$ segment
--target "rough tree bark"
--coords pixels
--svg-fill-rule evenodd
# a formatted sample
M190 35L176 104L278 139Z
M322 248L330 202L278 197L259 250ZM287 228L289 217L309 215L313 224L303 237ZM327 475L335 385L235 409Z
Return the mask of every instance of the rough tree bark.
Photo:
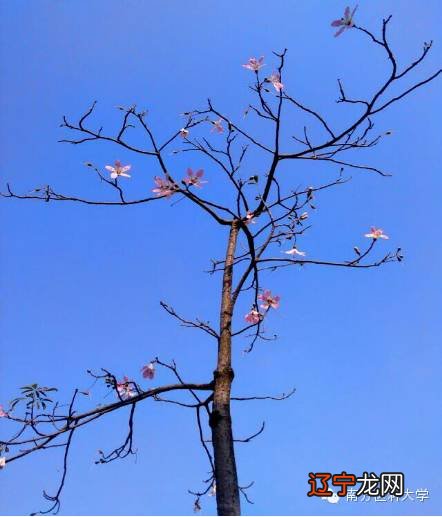
M233 264L239 229L238 221L233 221L230 230L227 248L225 267L223 276L220 319L220 331L218 345L217 367L214 373L214 396L210 424L212 431L212 439L214 452L217 508L218 515L240 515L240 499L236 467L230 408L231 385L234 377L231 361L231 348L232 342L231 329L233 309L232 292Z

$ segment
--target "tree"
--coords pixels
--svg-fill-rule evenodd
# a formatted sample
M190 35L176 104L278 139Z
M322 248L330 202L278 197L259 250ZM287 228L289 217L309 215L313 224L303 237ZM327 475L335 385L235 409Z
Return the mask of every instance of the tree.
M231 354L234 338L245 336L248 340L246 350L249 354L260 340L271 339L265 329L270 312L279 309L280 298L270 291L264 273L295 266L320 265L349 268L375 268L390 262L403 260L400 248L372 259L380 240L388 238L378 227L366 232L369 244L364 250L355 247L355 256L341 261L306 258L305 252L297 248L298 238L308 230L309 209L314 209L315 198L322 192L341 185L351 178L344 175L345 170L359 170L388 175L381 169L361 164L354 158L355 153L376 147L386 133L374 133L374 117L439 75L441 70L409 86L403 86L403 79L423 61L431 48L431 43L425 45L419 57L407 66L399 66L386 36L390 18L383 20L379 36L353 23L353 14L348 9L343 18L333 22L339 33L351 29L369 40L376 50L383 52L390 65L390 72L370 98L361 99L348 96L342 81L338 80L339 104L356 105L361 109L350 123L339 129L322 114L288 94L283 75L287 50L275 54L278 69L270 75L262 76L263 59L252 58L244 66L256 79L251 87L255 100L247 109L246 117L255 116L272 134L267 139L252 133L221 111L209 100L206 108L186 113L185 125L164 141L158 142L146 114L135 107L120 107L122 114L121 126L115 134L107 134L92 122L96 102L75 123L65 117L62 125L70 135L61 141L75 145L105 141L152 159L158 167L158 174L154 179L153 192L133 200L127 198L124 187L130 167L119 162L106 166L106 173L92 163L86 164L116 195L115 201L91 200L59 193L49 186L37 188L30 194L18 194L8 185L4 197L53 201L69 201L92 205L122 206L180 200L188 201L226 232L225 257L213 261L210 273L221 275L219 326L215 327L204 319L189 319L163 301L161 306L183 325L202 331L219 345L213 378L209 373L206 383L187 383L175 363L155 358L143 368L143 376L150 379L159 367L171 371L177 382L146 390L136 381L128 378L118 379L111 371L89 372L95 381L104 383L115 394L116 402L80 412L77 403L83 392L77 388L66 406L53 401L51 393L56 389L33 384L22 387L22 393L2 413L2 417L19 427L11 438L2 440L5 465L38 450L59 447L63 450L63 470L58 490L52 495L45 494L51 505L44 513L59 510L61 493L66 479L72 439L77 430L111 412L129 407L128 431L121 446L108 453L102 452L97 462L108 463L133 453L133 428L136 405L149 398L186 407L195 411L198 433L212 473L201 490L195 492L195 508L199 509L201 496L216 489L219 515L236 515L240 513L240 493L247 497L247 487L238 486L230 408L232 402L265 398L286 399L294 393L293 389L283 396L231 396L234 375ZM211 200L202 195L209 191L202 169L188 169L183 179L180 172L175 172L167 154L178 141L182 144L177 152L206 157L223 174L231 189L231 200ZM297 161L327 162L338 171L335 180L319 185L296 188L281 173L281 165ZM289 107L311 119L304 127L302 136L286 137L284 123ZM260 177L250 174L245 166L248 154L252 151L259 154L266 164L266 173ZM251 306L242 326L235 328L234 321L240 297L250 300ZM128 134L130 129L140 131L147 141L146 146L139 147ZM189 394L187 402L167 398L169 392ZM211 440L206 439L208 426L211 432ZM262 427L246 442L263 431Z

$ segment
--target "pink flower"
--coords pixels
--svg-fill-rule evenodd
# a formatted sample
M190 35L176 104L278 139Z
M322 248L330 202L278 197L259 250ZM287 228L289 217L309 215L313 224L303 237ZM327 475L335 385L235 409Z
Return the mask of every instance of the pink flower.
M263 64L264 56L262 56L258 59L254 58L256 57L251 57L248 61L247 63L242 65L243 67L255 72L256 72L261 68L266 65Z
M383 230L378 228L372 227L370 233L365 234L365 238L366 237L374 239L380 239L378 238L385 239L389 239L389 237L383 233Z
M1 469L5 468L6 464L6 458L4 457L0 457L0 469Z
M111 172L110 178L115 179L120 176L127 177L132 177L128 174L126 174L127 171L131 169L131 165L129 165L123 166L121 162L118 160L116 160L114 166L106 165L105 168L109 171Z
M155 368L153 363L151 361L150 363L142 367L141 371L142 373L143 378L149 379L153 379L155 374Z
M175 193L178 188L177 185L167 179L154 176L154 181L157 187L151 190L159 197L164 197L162 196L168 197Z
M248 323L255 324L256 324L263 319L263 315L257 310L256 309L252 309L250 312L245 315L245 319Z
M254 216L253 212L249 211L247 211L245 223L246 225L250 224L254 224L256 223L256 219Z
M215 121L211 121L213 125L211 132L222 133L224 132L224 129L222 125L223 119L219 118L221 119L219 119Z
M267 310L267 309L271 308L276 309L279 307L280 296L273 296L270 290L264 290L262 294L258 295L258 299L262 301L264 302L262 303L260 307Z
M294 246L290 250L283 252L290 255L294 255L305 256L306 254L306 252L300 251Z
M335 20L331 23L331 26L336 27L340 27L340 29L336 32L334 36L336 37L343 33L346 29L350 29L354 26L354 22L353 18L358 6L356 5L352 12L350 12L350 7L346 7L344 12L344 16L342 18Z
M117 382L116 388L120 396L123 400L127 400L137 395L137 393L134 388L133 382L129 380L127 376L125 376L121 381Z
M284 87L284 86L280 81L280 74L277 72L273 72L267 79L268 82L272 83L276 91L280 92Z
M8 416L7 412L5 412L2 405L0 405L0 417L6 417Z
M188 130L185 128L181 128L179 132L179 135L183 138L187 138L189 134L189 130Z
M195 186L199 188L201 188L203 184L208 182L206 181L201 180L202 176L203 176L204 172L201 168L195 172L190 168L188 168L187 171L187 177L183 179L183 181L186 185L191 186Z

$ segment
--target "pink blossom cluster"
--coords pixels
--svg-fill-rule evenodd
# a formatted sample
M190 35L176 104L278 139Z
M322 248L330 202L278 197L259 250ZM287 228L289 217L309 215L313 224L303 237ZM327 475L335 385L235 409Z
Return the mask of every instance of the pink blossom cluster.
M284 86L281 82L281 77L279 72L273 72L266 80L271 83L277 92L280 92L284 87Z
M222 124L223 123L223 119L220 118L220 119L213 121L211 121L212 125L211 133L212 132L214 132L219 134L224 132L224 128Z
M126 172L131 169L131 165L127 165L123 166L121 162L118 160L116 160L114 166L108 165L105 166L106 169L111 172L110 177L113 179L115 179L121 176L121 177L125 177L130 178L131 176Z
M159 197L169 197L178 191L179 189L178 185L171 180L155 176L154 179L155 187L151 190ZM189 187L193 186L198 188L202 188L203 184L208 182L202 179L204 173L203 168L195 171L191 168L187 168L186 175L183 179L183 183Z
M284 252L285 253L289 255L296 255L304 257L306 254L306 252L298 250L296 246L293 246L291 249Z
M247 211L246 217L245 219L245 223L246 225L251 224L255 224L256 222L256 217L255 217L253 212L251 211Z
M203 169L200 169L194 172L191 168L187 168L187 175L183 180L184 183L188 186L195 186L201 189L203 184L207 183L208 182L201 179L204 174L204 173Z
M152 192L156 193L157 197L169 197L175 193L178 190L178 186L174 182L167 179L168 178L163 178L156 176L154 178L154 182L156 186L152 191Z
M123 400L127 400L137 395L138 393L135 382L124 375L123 379L117 382L116 387L118 393ZM149 362L149 363L141 368L141 372L144 379L153 379L155 375L155 367L153 362Z
M257 324L259 322L263 319L264 315L255 308L252 308L245 316L245 320L249 323L253 324Z
M380 238L381 239L388 239L390 238L386 235L384 233L382 229L374 227L371 227L370 232L366 234L365 233L365 237L374 239L376 240Z
M144 366L143 366L141 370L143 378L149 379L153 379L155 374L155 368L153 362L151 362Z
M276 296L272 295L271 291L266 289L267 290L264 290L262 294L258 295L258 299L262 301L263 303L259 306L262 308L266 310L271 309L269 308L277 309L279 308L280 296Z
M264 56L262 56L258 59L254 57L249 58L248 63L241 65L245 68L252 71L257 72L266 64L263 63L264 59Z
M354 26L354 15L356 11L358 6L356 5L352 12L349 6L346 7L344 13L343 17L335 20L330 25L334 27L339 27L338 31L333 35L336 37L343 33L344 31L349 29Z
M258 59L254 57L249 58L248 62L242 65L243 67L256 73L264 66L263 59L264 61L264 56L262 56ZM271 83L274 87L276 91L280 92L284 87L284 86L281 82L280 72L274 71L270 76L265 79L266 81Z
M122 380L117 382L116 387L117 391L119 395L123 400L127 400L137 395L137 391L135 388L135 383L126 376L124 376Z
M260 308L264 309L267 312L270 308L275 309L279 308L280 302L280 296L274 296L271 291L266 289L262 293L258 295L258 300L262 301ZM251 310L245 315L245 320L249 323L256 324L263 320L265 314L259 311L256 306L253 306Z

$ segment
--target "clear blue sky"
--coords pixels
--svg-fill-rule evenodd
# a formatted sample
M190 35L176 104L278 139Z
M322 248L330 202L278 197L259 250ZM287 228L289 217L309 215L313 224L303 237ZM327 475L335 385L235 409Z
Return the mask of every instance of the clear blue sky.
M235 405L234 426L238 438L254 433L265 419L267 430L252 443L236 445L240 483L256 482L250 493L254 506L243 503L244 514L436 514L442 512L440 388L441 265L440 80L424 88L376 119L378 131L393 130L393 135L361 159L395 173L391 179L361 172L347 185L318 197L312 229L301 242L310 255L326 259L346 258L370 225L380 225L391 237L382 247L402 246L407 260L375 270L359 271L315 267L295 268L269 276L267 285L282 296L281 307L268 323L281 339L259 345L253 354L242 356L243 343L237 342L235 354L235 394L277 394L296 385L297 393L290 401ZM109 145L70 146L56 142L64 133L58 126L62 115L78 116L94 99L99 100L97 119L110 129L117 123L115 104L147 106L159 138L182 126L181 112L203 105L208 95L237 120L250 100L247 84L252 75L240 66L251 56L264 55L271 65L271 51L288 47L286 82L288 91L328 114L335 125L345 124L344 110L335 104L337 76L355 92L368 95L387 71L384 57L361 34L350 31L335 39L329 22L342 14L345 1L189 1L79 0L1 1L0 102L1 179L24 191L49 183L60 191L92 197L111 196L81 164L90 160L102 167L118 158L133 165L130 192L149 193L155 164ZM139 367L153 356L176 360L187 380L209 381L215 364L215 345L198 333L178 327L158 306L163 299L187 314L217 320L219 279L204 274L211 257L222 257L225 232L185 203L113 208L6 200L1 202L1 403L15 397L18 387L31 382L60 387L64 398L74 386L88 387L87 369L105 367L120 375L139 376ZM193 415L184 409L149 402L138 407L135 437L139 456L105 466L95 466L96 450L117 447L127 425L123 414L113 415L78 433L73 443L70 469L62 501L61 514L191 514L193 502L186 489L198 489L208 470L198 442ZM404 471L408 489L429 488L430 500L423 503L340 503L336 505L306 497L308 471L355 472ZM417 56L424 42L439 36L442 18L440 1L360 1L357 22L375 31L382 17L392 13L391 41L403 64ZM41 490L53 491L59 475L60 453L49 451L13 463L0 473L1 514L24 514L44 508ZM333 177L337 169L295 166L295 183L308 185ZM423 77L441 66L441 39L415 77ZM196 157L178 157L175 167L201 166ZM202 515L215 513L214 499L204 498ZM218 187L207 166L208 189ZM161 372L152 385L170 382ZM295 114L287 123L298 128ZM251 173L263 165L255 160Z

